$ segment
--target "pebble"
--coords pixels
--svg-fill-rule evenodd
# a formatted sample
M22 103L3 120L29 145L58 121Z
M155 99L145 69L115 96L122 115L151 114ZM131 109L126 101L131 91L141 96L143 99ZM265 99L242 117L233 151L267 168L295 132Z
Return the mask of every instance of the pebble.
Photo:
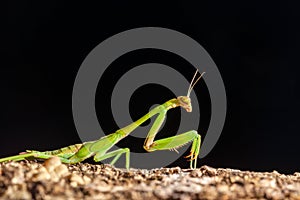
M61 177L66 176L70 174L68 169L66 165L60 164L62 165L60 165L56 167L55 166L54 172L58 175L56 176Z
M85 175L83 176L83 180L85 184L89 184L92 180L92 179Z
M21 169L17 169L19 170L16 170L14 176L11 180L12 183L15 184L22 184L25 180L24 173Z
M78 184L81 185L85 184L84 183L84 181L82 177L76 174L72 174L70 178L70 179L72 186L77 187Z
M215 176L217 174L217 170L216 169L205 165L204 167L203 165L200 169L203 173L204 174L210 176Z
M202 172L199 170L194 170L190 172L190 176L193 177L201 177L202 176Z
M47 172L51 172L54 171L54 170L56 167L61 165L62 164L60 158L59 158L55 156L54 157L50 157L52 158L46 160L44 163L45 168L49 171Z
M37 170L35 171L37 172L32 175L32 180L36 182L38 181L42 181L49 180L51 177L47 170L45 169L47 168L41 167Z

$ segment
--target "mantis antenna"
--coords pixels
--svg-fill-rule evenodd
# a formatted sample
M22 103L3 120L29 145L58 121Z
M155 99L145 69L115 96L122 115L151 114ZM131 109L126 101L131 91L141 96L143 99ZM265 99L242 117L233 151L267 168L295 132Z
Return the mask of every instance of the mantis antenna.
M193 89L193 88L196 84L201 78L205 73L206 72L201 73L200 76L200 78L199 76L195 82L194 81L194 80L198 72L198 69L197 69L189 86L188 90L187 97L189 97L191 92Z

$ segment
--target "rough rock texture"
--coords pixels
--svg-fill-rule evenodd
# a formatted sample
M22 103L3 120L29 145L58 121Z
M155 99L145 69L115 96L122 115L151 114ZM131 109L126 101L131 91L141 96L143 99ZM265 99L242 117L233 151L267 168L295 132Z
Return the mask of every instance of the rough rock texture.
M108 165L102 165L80 164L69 165L61 164L60 160L56 158L52 158L43 163L39 163L32 161L10 162L0 164L0 199L97 199L101 200L110 199L141 199L145 200L168 199L178 199L182 200L199 199L300 199L300 173L297 172L292 175L283 175L275 171L262 173L221 168L217 169L205 166L195 170L176 168L163 168L150 170L134 169L127 171L124 169L118 169Z

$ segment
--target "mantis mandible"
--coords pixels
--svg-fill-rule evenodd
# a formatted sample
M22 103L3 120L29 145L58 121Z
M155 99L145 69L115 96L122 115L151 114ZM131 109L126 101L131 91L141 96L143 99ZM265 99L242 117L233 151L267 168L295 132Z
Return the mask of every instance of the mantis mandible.
M177 148L178 148L192 141L190 154L184 158L190 158L190 169L196 168L197 164L197 159L199 154L201 141L201 137L194 129L181 134L166 138L157 140L154 140L166 116L167 111L172 108L181 107L188 112L192 112L192 108L190 96L191 91L203 75L205 71L195 80L198 70L197 70L189 86L188 91L186 96L179 96L164 103L154 108L141 118L125 127L120 129L115 132L100 138L99 140L85 142L81 144L77 144L51 151L44 151L26 150L25 153L0 159L0 162L9 161L17 161L24 160L27 158L48 159L54 156L59 157L62 162L72 164L80 162L93 156L95 161L98 162L109 158L114 157L110 164L113 165L124 152L126 155L126 169L129 170L130 154L129 148L124 148L109 152L108 152L114 145L127 136L148 119L156 115L158 115L149 131L144 143L144 149L149 152L160 150L175 150L177 153Z

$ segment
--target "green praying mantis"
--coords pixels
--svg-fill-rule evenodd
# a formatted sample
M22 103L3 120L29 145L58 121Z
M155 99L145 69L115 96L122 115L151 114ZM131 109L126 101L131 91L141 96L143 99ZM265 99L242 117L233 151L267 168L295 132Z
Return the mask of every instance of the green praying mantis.
M190 158L190 169L196 168L197 164L197 159L200 151L201 137L194 129L181 134L166 138L157 140L154 140L156 135L161 127L166 116L167 111L173 108L181 107L188 112L192 112L192 108L190 94L197 82L198 82L205 72L204 72L195 80L198 70L197 70L189 86L188 91L186 96L179 96L164 103L154 108L141 118L125 127L120 129L115 132L100 138L99 140L85 142L81 144L77 144L51 151L42 151L28 150L18 155L8 157L0 159L0 162L11 161L18 161L31 158L42 159L48 159L55 156L59 157L62 162L72 164L84 161L84 160L93 156L95 161L97 162L114 157L110 164L113 165L119 159L122 154L126 153L126 169L129 170L130 154L129 148L124 148L109 152L108 151L117 143L128 135L148 119L156 115L158 115L149 131L144 143L144 149L149 152L160 150L173 150L177 152L177 149L186 144L192 141L190 154L184 158Z

